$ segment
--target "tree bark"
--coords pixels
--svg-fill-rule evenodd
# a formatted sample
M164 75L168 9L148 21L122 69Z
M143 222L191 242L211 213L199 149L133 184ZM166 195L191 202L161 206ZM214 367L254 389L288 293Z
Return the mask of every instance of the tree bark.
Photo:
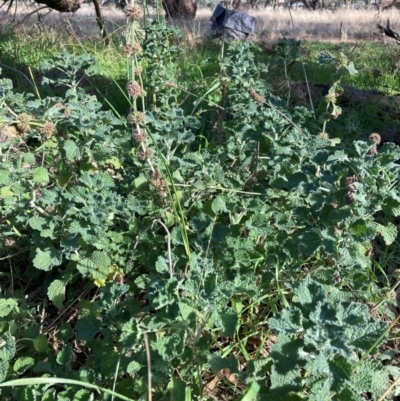
M105 42L106 46L109 46L109 39L105 26L104 20L101 14L100 6L98 0L93 0L94 5L96 13L96 20L99 27L102 35Z
M78 10L83 2L83 0L35 0L37 3L44 4L50 8L60 12L74 12Z
M164 9L166 13L166 18L183 18L194 19L196 15L197 9L197 5L196 0L163 0L162 4Z

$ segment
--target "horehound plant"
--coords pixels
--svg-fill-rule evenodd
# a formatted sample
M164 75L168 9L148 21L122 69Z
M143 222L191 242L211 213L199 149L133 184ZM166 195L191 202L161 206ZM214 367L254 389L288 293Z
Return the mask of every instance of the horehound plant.
M124 47L124 52L127 57L127 71L128 81L126 86L126 90L131 100L131 112L128 117L128 121L132 126L132 138L140 145L136 156L141 160L146 161L150 169L149 183L154 187L158 195L163 199L169 196L175 217L180 223L181 232L185 245L185 250L188 258L190 254L188 235L186 231L185 219L183 213L171 173L169 170L167 160L160 150L154 138L151 134L146 125L146 104L145 99L146 93L144 87L141 68L138 57L142 52L141 42L145 39L146 31L142 30L139 25L138 20L143 17L144 19L144 26L148 27L146 20L146 15L140 6L136 4L132 1L125 9L127 21L126 43ZM162 173L151 161L154 153L149 144L149 135L157 154L165 168L171 184L172 193L163 177ZM153 92L153 108L157 109L155 96Z

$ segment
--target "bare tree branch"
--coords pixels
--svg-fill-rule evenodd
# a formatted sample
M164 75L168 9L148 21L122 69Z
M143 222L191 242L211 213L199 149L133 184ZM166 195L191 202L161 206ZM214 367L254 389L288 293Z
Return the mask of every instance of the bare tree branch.
M392 30L390 27L390 22L388 18L387 22L387 26L385 27L384 28L381 24L377 24L377 28L383 33L387 36L392 38L395 39L396 43L400 45L400 35Z

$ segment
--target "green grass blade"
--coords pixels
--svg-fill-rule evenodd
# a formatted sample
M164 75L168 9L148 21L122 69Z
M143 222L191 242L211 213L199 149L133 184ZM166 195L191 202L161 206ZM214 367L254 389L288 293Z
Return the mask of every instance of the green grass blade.
M196 101L195 106L191 114L192 115L193 115L196 109L200 103L204 100L206 96L213 92L220 87L221 84L220 81L218 81L203 95Z
M134 401L132 399L108 389L90 383L74 380L62 378L26 378L24 379L18 379L0 383L0 387L19 386L26 386L42 384L48 384L52 385L57 384L72 385L76 385L89 388L95 389L101 392L107 393L125 401Z
M256 382L254 381L250 383L246 388L243 395L236 401L252 401L256 400L257 395L260 389L260 385Z

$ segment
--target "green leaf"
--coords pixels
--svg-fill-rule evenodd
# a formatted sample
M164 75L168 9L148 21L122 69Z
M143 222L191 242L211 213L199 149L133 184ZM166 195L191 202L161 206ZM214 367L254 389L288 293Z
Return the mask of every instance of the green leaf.
M40 231L42 231L44 226L47 225L47 220L40 216L32 216L28 221L28 223L32 229Z
M95 280L105 280L110 272L111 264L111 260L107 254L107 253L100 251L94 251L89 258L80 260L77 265L77 268L84 277L90 277Z
M69 365L70 361L71 362L73 354L73 352L71 344L66 344L62 349L57 355L56 360L58 364L63 365Z
M9 185L10 183L10 172L8 170L0 169L0 185Z
M35 155L32 153L24 153L23 158L24 163L31 164L35 163Z
M79 389L74 395L74 397L72 401L93 401L93 395L86 390L82 389Z
M235 332L238 319L237 313L231 308L222 308L215 311L213 315L214 315L215 323L216 327L222 328L221 334L227 336L232 336Z
M63 323L62 323L57 334L57 338L62 341L67 341L72 338L73 338L74 334L73 330L70 324L65 322Z
M244 392L243 396L238 399L238 401L253 401L257 399L258 392L259 392L261 387L260 386L256 381L253 381L247 385L244 391Z
M145 176L141 175L138 176L140 177L135 178L134 181L134 185L137 190L141 190L146 188L148 185L148 180Z
M62 252L58 251L54 248L45 248L44 252L40 248L36 248L36 255L33 261L33 265L38 269L47 271L51 270L52 267L61 265L62 261Z
M85 341L91 340L99 331L101 327L101 322L97 319L92 316L88 315L79 319L76 324L77 336L78 339Z
M57 185L62 188L65 188L74 174L67 172L62 172L57 175L56 178Z
M63 145L64 151L65 151L67 160L68 160L72 161L77 159L80 158L80 150L78 146L75 142L75 141L70 140L66 140Z
M176 334L173 334L165 337L158 338L155 344L153 344L155 350L156 349L163 359L165 361L169 362L178 356L181 355L184 349L184 343L180 335Z
M303 316L300 310L294 307L290 307L292 308L284 309L281 314L274 318L269 319L269 325L270 329L283 333L290 334L295 334L303 330Z
M63 305L65 298L66 283L64 280L60 280L56 279L49 286L47 292L48 297L58 309L61 309Z
M43 167L38 167L34 169L33 174L33 181L36 183L47 184L49 181L49 175L47 169Z
M178 378L173 377L171 381L168 385L168 388L170 392L171 398L171 400L179 400L186 401L185 396L186 387L186 383L182 380Z
M39 334L33 341L33 345L37 352L43 354L47 353L48 349L49 351L49 346L48 341L46 335L42 334Z
M15 310L17 313L18 311L18 303L16 300L12 299L0 299L0 317L4 317L7 316Z
M351 75L357 75L358 73L358 71L356 70L353 62L351 62L346 66L345 67L348 71L350 74Z
M127 373L132 374L136 373L137 372L141 369L142 366L137 362L136 361L132 361L128 364L127 369Z
M10 198L14 196L14 192L11 191L11 185L7 186L4 186L0 188L0 198Z
M6 379L8 370L9 368L9 363L8 361L4 361L0 360L0 382L4 381Z
M213 201L211 205L211 207L212 211L216 214L220 214L224 212L227 212L227 209L225 199L222 195L218 195Z
M224 358L218 355L212 354L208 356L208 362L210 367L214 374L218 374L221 370L225 369L229 369L232 374L239 374L238 363L236 359L233 354L231 354L226 358Z
M120 169L122 165L121 164L120 160L115 156L114 156L110 158L105 160L105 162L112 165L116 170Z
M375 222L376 229L378 233L382 236L384 240L386 245L390 245L394 242L397 237L398 231L397 227L395 225L391 223L387 223L386 227Z
M6 361L12 359L15 355L16 350L15 345L15 340L8 331L0 336L0 360Z
M34 359L31 357L20 357L15 361L14 366L13 368L16 373L20 375L27 371L29 369L33 367L35 363Z

